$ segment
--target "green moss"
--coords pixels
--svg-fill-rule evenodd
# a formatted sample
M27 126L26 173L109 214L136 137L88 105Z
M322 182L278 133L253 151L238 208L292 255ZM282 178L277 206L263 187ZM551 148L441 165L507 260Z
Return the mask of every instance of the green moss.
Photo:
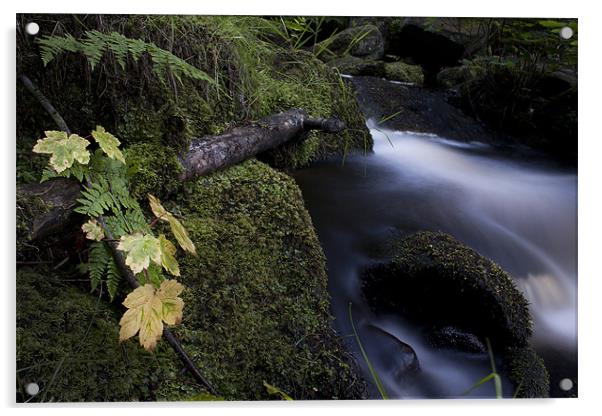
M186 304L183 325L175 330L186 348L198 362L221 395L228 399L269 399L262 381L276 385L297 399L356 398L362 395L362 386L350 364L350 360L330 326L329 301L323 254L297 186L292 179L257 161L250 160L241 164L199 179L187 187L188 191L179 204L185 224L200 256L181 258L182 281L188 288L183 295Z
M189 379L180 375L177 356L165 345L161 345L153 355L146 352L132 341L120 344L118 340L118 319L119 313L108 307L104 299L99 302L94 297L65 282L66 276L47 270L35 270L26 268L17 270L17 336L17 391L19 401L30 399L23 389L29 383L38 383L41 392L32 401L115 401L137 401L161 399L155 392L161 384L177 378L185 386Z
M364 278L364 293L374 308L394 310L421 320L439 325L451 325L479 336L490 338L494 346L525 346L531 334L532 322L526 300L507 273L496 264L444 233L419 232L401 240L395 250L395 255L390 263L376 266L366 271Z
M422 85L424 78L421 66L417 65L411 65L400 61L396 62L386 63L384 67L385 71L385 77L390 80L413 83L417 85Z
M174 192L181 186L181 181L177 178L182 168L175 151L171 148L156 144L146 143L131 145L125 149L125 157L130 178L130 187L132 195L140 199L144 199L149 192L156 196L161 198Z
M524 398L545 398L549 397L550 389L550 383L549 374L545 366L543 359L529 346L514 348L508 349L505 353L504 360L506 364L506 370L510 380L518 391L517 397Z

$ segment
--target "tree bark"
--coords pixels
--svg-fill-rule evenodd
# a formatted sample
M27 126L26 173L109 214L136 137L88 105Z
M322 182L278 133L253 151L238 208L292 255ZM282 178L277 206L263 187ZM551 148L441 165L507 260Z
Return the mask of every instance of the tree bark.
M302 141L310 130L320 130L330 133L335 133L346 129L345 123L335 118L323 119L309 117L305 110L293 109L264 118L256 123L232 129L219 135L194 139L188 151L181 159L183 171L180 177L181 181L189 180L238 163L265 151L288 142ZM77 221L78 215L73 212L81 187L78 181L62 178L56 178L40 184L30 184L19 186L18 191L25 195L38 197L51 208L48 212L34 219L32 227L32 241L39 240L64 231L67 227Z

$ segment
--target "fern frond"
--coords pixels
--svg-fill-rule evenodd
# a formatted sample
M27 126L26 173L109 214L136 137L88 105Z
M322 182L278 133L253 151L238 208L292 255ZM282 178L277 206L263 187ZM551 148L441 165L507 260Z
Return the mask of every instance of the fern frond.
M120 208L115 206L113 199L111 195L108 182L105 179L101 178L98 182L93 183L90 188L85 187L81 192L81 197L76 200L81 204L75 208L74 211L93 218L100 216L105 212L111 210L117 210Z
M107 287L109 295L111 300L113 300L118 289L121 279L121 274L118 266L115 261L113 257L111 256L110 260L107 264Z
M85 55L93 70L105 54L110 51L121 68L125 71L128 55L137 62L145 52L149 55L153 64L153 71L163 82L170 73L181 82L181 77L185 76L192 79L207 82L219 86L218 82L205 72L168 51L157 46L139 39L130 39L116 32L106 34L95 30L85 31L85 36L79 40L68 34L64 36L45 36L37 40L44 65L49 63L63 52L79 52Z
M111 300L114 298L120 283L121 279L120 271L116 263L110 250L105 242L100 241L92 243L89 250L87 268L90 276L91 286L91 290L94 291L102 282L106 282L108 292Z
M102 281L107 267L108 261L112 259L112 255L104 242L95 242L91 244L88 256L88 262L87 266L91 282L91 291L95 290Z

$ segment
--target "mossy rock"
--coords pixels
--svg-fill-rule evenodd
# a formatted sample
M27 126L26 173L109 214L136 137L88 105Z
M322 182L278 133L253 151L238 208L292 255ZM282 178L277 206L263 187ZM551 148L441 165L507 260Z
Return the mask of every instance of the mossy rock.
M385 65L383 61L368 60L348 55L343 57L334 59L328 62L327 65L335 69L342 74L357 76L372 76L381 77L385 75Z
M545 366L543 359L529 346L522 346L524 347L508 348L505 352L504 357L505 367L504 369L510 380L518 391L515 395L520 398L545 398L549 397L550 391L550 381L549 374Z
M323 51L320 55L320 58L326 61L349 54L353 56L374 60L381 59L384 54L385 41L378 27L372 24L365 24L365 25L350 27L317 44L315 49Z
M485 73L485 69L481 65L466 64L461 66L449 67L442 69L437 75L437 82L441 87L448 88L455 87L459 85L482 77Z
M447 233L419 232L401 240L395 250L395 255L390 263L377 265L366 270L363 277L363 293L375 310L392 311L438 326L453 326L481 337L489 337L495 347L526 345L532 331L532 322L527 302L508 274L495 263L460 243Z
M270 399L262 381L278 387L296 399L347 399L364 397L363 384L350 357L332 328L324 256L299 190L293 179L256 160L248 161L189 183L185 195L172 202L172 209L179 212L199 255L181 257L182 283L188 288L184 293L185 308L183 324L175 329L185 348L200 364L204 373L225 399L248 400ZM180 388L175 382L165 388Z
M180 367L178 359L168 346L163 344L152 354L146 352L134 342L118 343L118 311L109 306L106 301L79 289L67 280L69 276L49 270L22 268L17 271L17 311L16 334L17 401L23 401L31 398L25 392L25 386L29 383L37 383L41 391L31 401L77 402L86 401L141 401L162 399L157 390L160 385L175 379L186 380L188 390L195 393L202 390L187 377L179 375Z
M408 64L401 61L384 64L385 77L389 80L411 83L418 85L422 85L424 78L421 66Z

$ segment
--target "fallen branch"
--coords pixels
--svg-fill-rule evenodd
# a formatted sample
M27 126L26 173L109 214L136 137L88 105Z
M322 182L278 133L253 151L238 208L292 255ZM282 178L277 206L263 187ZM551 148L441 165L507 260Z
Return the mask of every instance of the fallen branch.
M237 163L287 142L303 140L309 130L320 130L330 133L336 133L347 128L343 122L335 118L323 119L311 118L303 109L294 109L266 117L257 123L246 126L234 128L222 134L193 140L188 152L182 159L183 172L181 176L181 180L188 180Z
M319 130L330 133L336 133L347 128L343 122L335 118L322 119L310 117L303 109L293 109L264 118L256 123L232 129L219 135L194 139L187 153L180 158L184 169L180 177L182 181L189 180L238 163L272 148L277 147L285 143L303 140L310 130ZM44 202L57 209L53 209L33 221L32 240L42 239L62 231L79 217L69 208L75 206L78 193L66 192L70 187L67 183L72 182L79 190L79 182L58 178L39 184L32 184L19 187L19 191L27 195L39 196ZM58 185L54 181L61 181Z

